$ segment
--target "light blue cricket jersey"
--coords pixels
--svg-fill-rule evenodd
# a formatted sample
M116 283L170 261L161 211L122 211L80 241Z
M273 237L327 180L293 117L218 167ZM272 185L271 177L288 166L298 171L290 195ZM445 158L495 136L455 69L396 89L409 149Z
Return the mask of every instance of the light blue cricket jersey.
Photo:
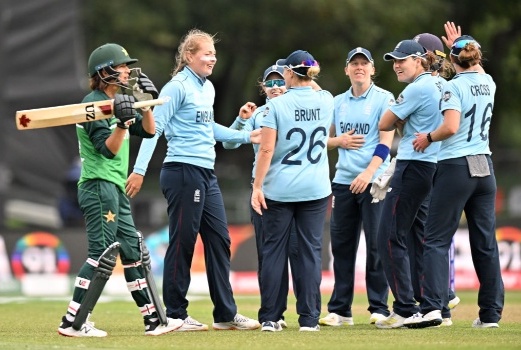
M144 175L157 143L158 137L164 133L167 143L167 152L164 162L180 162L194 165L213 170L215 161L215 141L229 141L241 143L250 143L250 132L232 130L214 122L214 113L213 108L215 93L213 85L209 80L198 77L189 67L185 67L162 88L159 98L166 98L167 102L154 108L154 115L156 126L156 133L153 139L143 139L133 172Z
M357 150L350 150L338 147L338 161L336 165L337 170L334 177L333 182L346 185L350 185L355 178L366 169L372 159L376 147L380 142L378 124L382 115L394 102L394 97L392 93L386 90L382 89L372 83L365 93L358 97L353 96L352 91L352 87L347 91L334 97L334 123L336 131L336 137L350 130L355 130L355 134L364 136L365 142L363 146ZM380 175L388 166L390 162L390 157L389 155L375 173L372 180Z
M440 142L434 142L422 152L415 152L413 146L413 142L416 138L414 134L418 132L428 133L438 128L442 120L442 115L439 109L439 104L443 86L446 82L443 78L436 76L432 76L430 71L421 74L411 83L407 86L397 98L395 104L389 108L399 119L404 119L409 118L405 124L403 131L403 136L400 141L397 153L397 159L402 160L415 160L437 163L437 156L440 146Z
M445 85L441 103L441 112L450 109L461 112L459 129L453 136L441 142L441 147L438 156L438 160L463 157L468 155L491 154L489 146L489 131L494 103L494 97L496 89L496 85L490 75L476 72L464 72L458 74L450 81Z
M250 132L261 127L261 122L264 115L264 111L266 107L266 104L259 107L255 110L250 118L245 120L238 116L229 128L237 130L242 130ZM224 142L222 146L226 149L234 149L239 147L241 143ZM255 160L260 146L259 144L252 144L254 152ZM254 159L252 173L252 177L254 179L256 168ZM265 99L267 103L270 99Z
M266 198L282 202L297 202L313 200L324 198L331 194L327 148L329 129L333 120L333 96L326 90L315 91L310 86L290 88L285 94L269 101L265 108L264 115L261 125L277 130L277 139L271 164L263 184L263 190Z

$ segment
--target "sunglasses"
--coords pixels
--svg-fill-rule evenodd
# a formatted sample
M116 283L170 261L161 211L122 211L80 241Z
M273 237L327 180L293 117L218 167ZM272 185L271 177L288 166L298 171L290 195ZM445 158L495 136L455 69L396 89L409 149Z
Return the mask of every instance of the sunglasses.
M281 87L285 86L285 81L282 79L273 79L275 80L270 80L263 82L263 86L270 88L272 88L276 86L280 88Z
M471 43L476 45L478 49L479 47L480 49L480 45L474 40L460 40L452 45L452 48L463 49L466 45Z

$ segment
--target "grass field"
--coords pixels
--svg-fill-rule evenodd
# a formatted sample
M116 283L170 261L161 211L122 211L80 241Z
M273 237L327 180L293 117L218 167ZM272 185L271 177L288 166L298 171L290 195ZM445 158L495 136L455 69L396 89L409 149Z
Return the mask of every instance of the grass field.
M254 331L220 331L172 333L157 337L145 337L142 319L132 301L124 300L103 301L97 305L92 319L99 328L109 332L109 337L94 339L61 337L56 330L68 303L68 299L55 300L0 297L0 349L169 349L266 349L270 350L279 349L376 349L381 350L390 349L521 349L521 292L507 292L504 313L498 329L473 329L470 324L477 317L476 292L457 292L462 301L453 312L454 326L439 328L381 330L369 325L365 294L356 294L353 310L355 326L322 327L320 332L299 332L293 297L290 297L286 318L289 328L277 333ZM212 326L212 305L208 296L191 298L189 310L191 316ZM259 304L259 296L236 296L239 312L250 317L256 317ZM326 304L330 296L326 294L323 298L322 316L326 314Z

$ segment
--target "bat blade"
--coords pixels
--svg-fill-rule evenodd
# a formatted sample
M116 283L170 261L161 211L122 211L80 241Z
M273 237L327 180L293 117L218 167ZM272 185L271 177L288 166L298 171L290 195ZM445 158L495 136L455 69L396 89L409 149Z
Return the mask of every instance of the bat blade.
M18 130L24 130L60 126L88 122L98 120L107 119L113 116L113 100L107 100L103 101L99 101L43 108L17 111L15 118L16 125ZM135 108L138 108L163 104L166 101L163 99L150 100L137 102L134 103Z

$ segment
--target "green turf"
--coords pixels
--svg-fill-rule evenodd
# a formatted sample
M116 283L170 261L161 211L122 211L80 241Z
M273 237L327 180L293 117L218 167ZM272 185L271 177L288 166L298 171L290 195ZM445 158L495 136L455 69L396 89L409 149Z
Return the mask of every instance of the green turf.
M15 299L0 297L0 349L159 349L269 349L376 349L380 350L403 349L439 350L444 349L521 349L521 292L507 292L503 318L498 329L471 329L472 320L477 317L476 292L458 292L462 302L453 312L454 326L442 328L379 330L368 324L365 295L357 293L353 307L355 326L323 327L320 332L299 332L293 297L290 297L286 318L289 328L277 333L254 331L220 331L172 333L157 337L145 337L142 319L132 301L119 301L101 302L96 308L93 317L97 327L108 332L108 337L99 339L71 338L59 336L56 331L59 321L67 306L69 300ZM213 307L208 296L192 299L189 308L190 315L202 322L208 323L211 328ZM240 312L254 318L258 312L259 296L235 296ZM323 296L322 316L326 314L326 305L330 295Z

